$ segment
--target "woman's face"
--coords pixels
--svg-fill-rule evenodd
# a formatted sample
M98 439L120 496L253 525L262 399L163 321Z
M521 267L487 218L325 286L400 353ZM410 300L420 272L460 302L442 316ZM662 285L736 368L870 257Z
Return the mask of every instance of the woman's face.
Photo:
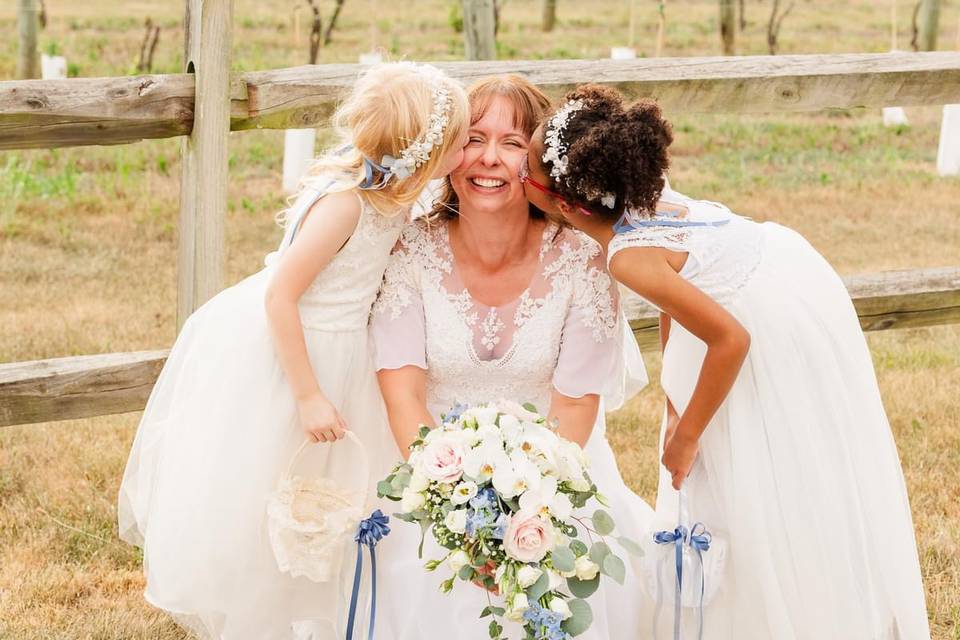
M461 212L482 211L496 212L520 209L528 211L527 199L519 179L519 168L527 153L529 139L514 123L514 107L506 98L498 97L492 101L482 117L469 128L467 141L460 166L451 175L451 183L459 199Z

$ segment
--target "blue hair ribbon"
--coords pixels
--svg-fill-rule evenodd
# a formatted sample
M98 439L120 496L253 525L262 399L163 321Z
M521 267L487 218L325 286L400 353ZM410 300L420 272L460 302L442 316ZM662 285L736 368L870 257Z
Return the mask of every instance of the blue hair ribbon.
M372 640L375 626L376 610L376 562L375 545L391 532L388 525L389 517L383 514L381 510L377 508L370 517L361 521L354 539L357 543L357 557L346 632L346 640L352 640L356 619L356 615L362 571L362 547L367 546L369 550L371 569L371 597L370 620L368 631L368 640Z

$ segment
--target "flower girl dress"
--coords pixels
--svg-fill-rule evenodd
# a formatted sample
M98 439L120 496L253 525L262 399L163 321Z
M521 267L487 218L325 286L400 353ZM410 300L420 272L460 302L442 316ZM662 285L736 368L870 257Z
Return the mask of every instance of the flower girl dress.
M628 247L660 247L689 254L680 275L716 300L746 328L752 339L748 355L731 391L701 437L698 458L684 484L690 515L711 527L724 530L729 546L720 592L705 610L704 637L713 640L927 640L929 633L912 519L896 446L884 411L868 347L846 288L825 259L796 232L774 223L758 223L736 215L723 205L691 199L666 187L660 201L686 206L684 218L630 219L608 246L608 259ZM705 343L674 321L663 353L662 387L681 415L695 390L706 349ZM677 497L668 472L661 467L657 514L676 521ZM666 615L658 637L671 637L673 616ZM698 619L690 615L683 636L696 637Z
M194 313L183 327L147 404L131 452L119 495L119 533L124 540L143 547L147 599L203 638L264 640L298 638L317 640L342 636L355 551L348 548L337 578L323 584L279 572L266 529L266 500L305 437L300 427L297 406L276 356L264 307L264 295L279 255L288 248L305 213L324 193L308 190L297 199L289 213L287 231L278 251L267 256L265 269L217 295ZM310 446L303 464L341 482L363 485L374 507L376 483L401 456L391 435L373 367L368 337L368 318L392 249L407 215L383 216L359 196L362 210L354 233L300 299L299 308L308 352L320 387L367 449L370 477L357 478L356 449L347 441Z

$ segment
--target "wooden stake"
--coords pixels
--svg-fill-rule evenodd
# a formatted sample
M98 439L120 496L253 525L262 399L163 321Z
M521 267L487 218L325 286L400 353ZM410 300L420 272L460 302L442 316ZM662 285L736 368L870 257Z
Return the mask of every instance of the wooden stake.
M665 35L665 10L666 0L661 0L658 9L658 27L656 41L655 57L660 57L663 50Z

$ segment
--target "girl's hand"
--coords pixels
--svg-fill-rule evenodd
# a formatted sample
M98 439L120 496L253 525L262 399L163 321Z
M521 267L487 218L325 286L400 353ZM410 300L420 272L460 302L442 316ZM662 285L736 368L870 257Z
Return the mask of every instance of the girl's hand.
M315 442L333 442L344 437L347 426L335 406L320 394L314 394L299 402L298 406L301 424L306 435Z
M662 463L671 474L673 488L678 491L691 469L698 453L698 440L689 438L677 431L674 425L672 433L668 432L669 437L665 442Z

